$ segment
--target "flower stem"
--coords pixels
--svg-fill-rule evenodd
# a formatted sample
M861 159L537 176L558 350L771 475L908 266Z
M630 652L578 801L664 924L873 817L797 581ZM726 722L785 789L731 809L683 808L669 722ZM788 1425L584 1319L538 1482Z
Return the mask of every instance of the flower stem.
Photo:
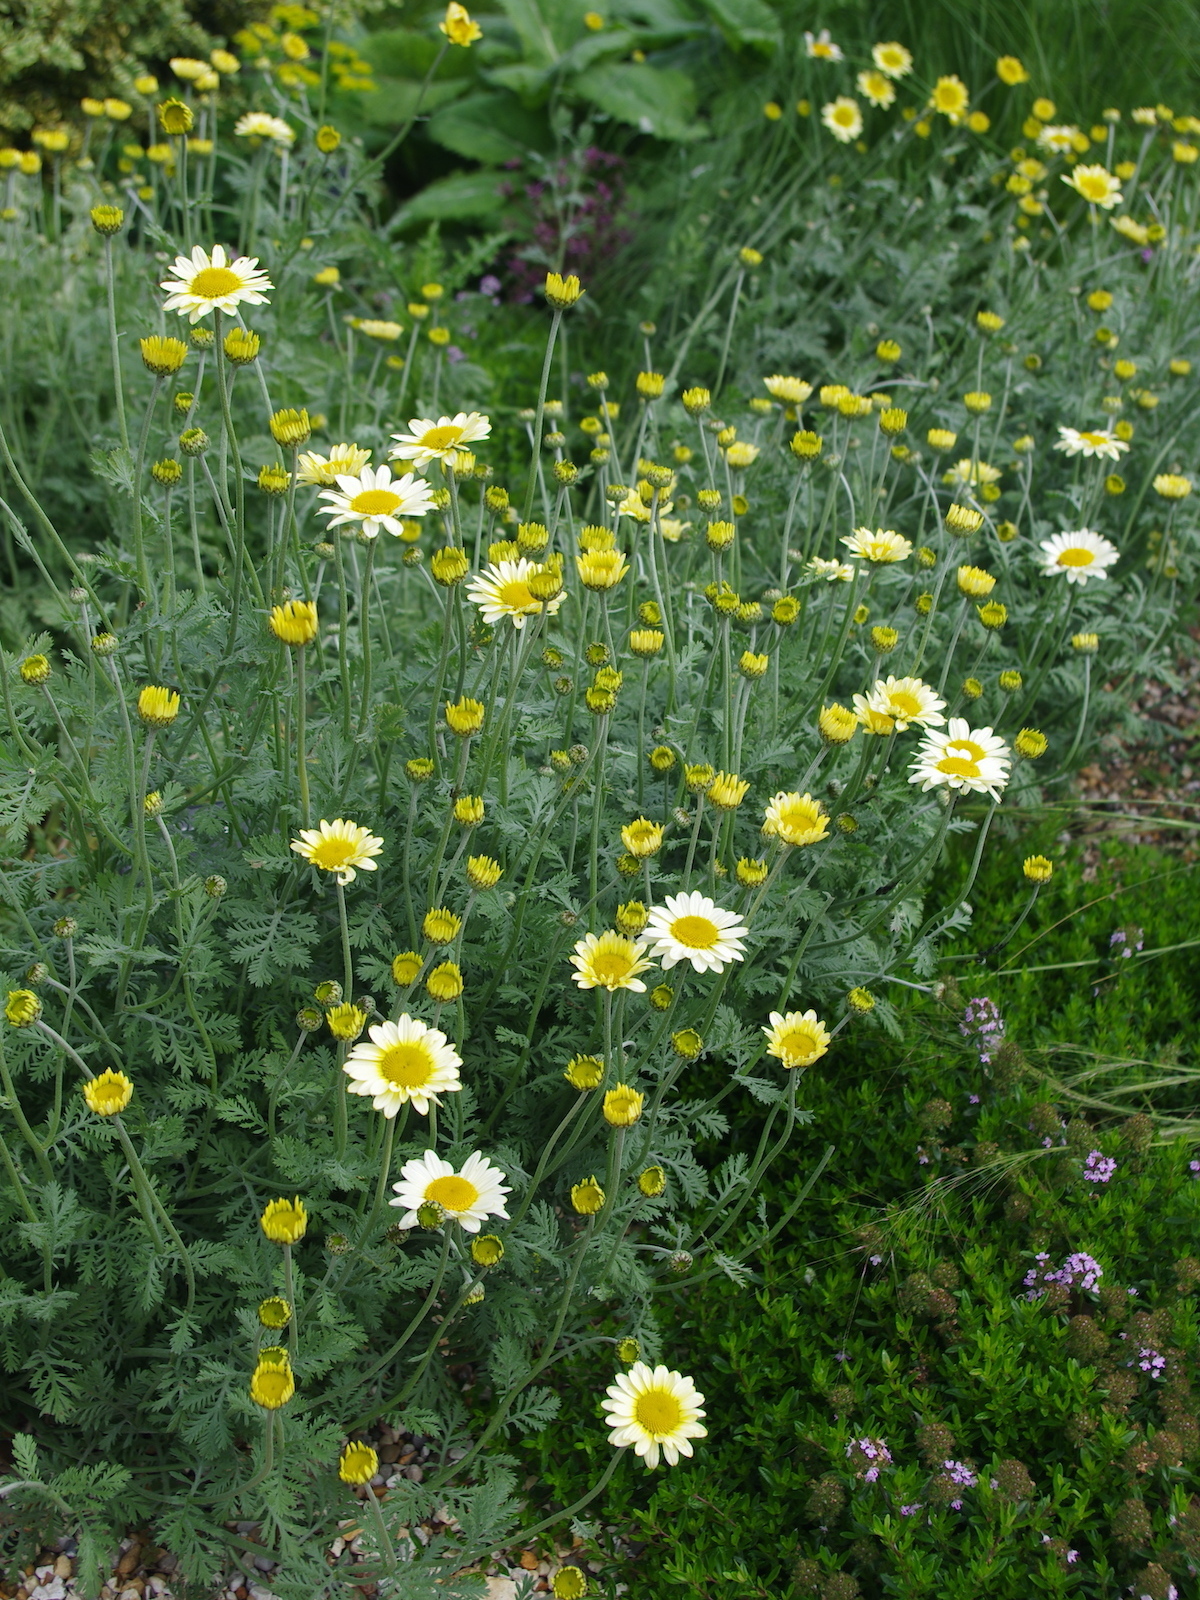
M113 371L114 393L118 426L122 447L128 451L129 441L121 376L119 339L116 319L113 250L112 236L105 236L105 262L108 318L111 362Z

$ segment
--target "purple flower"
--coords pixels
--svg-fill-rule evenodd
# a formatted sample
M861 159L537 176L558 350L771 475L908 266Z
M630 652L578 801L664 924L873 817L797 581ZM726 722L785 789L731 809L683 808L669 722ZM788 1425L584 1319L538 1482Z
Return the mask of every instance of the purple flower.
M967 1002L960 1025L960 1031L964 1036L973 1037L981 1064L990 1064L992 1048L1004 1038L1004 1022L998 1007L989 997L976 997Z
M890 1452L883 1440L872 1436L866 1436L851 1441L846 1445L845 1454L855 1468L855 1475L867 1483L876 1482L883 1468L892 1464Z
M900 1515L906 1517L914 1515L923 1508L922 1503L918 1502L899 1506Z
M1036 1263L1025 1276L1024 1285L1029 1291L1026 1299L1035 1300L1044 1292L1044 1286L1048 1284L1060 1284L1069 1289L1093 1290L1103 1274L1103 1269L1097 1261L1085 1252L1076 1252L1069 1256L1062 1266L1055 1271L1042 1271L1044 1264L1049 1258L1045 1252L1039 1252L1035 1259Z
M493 274L488 273L482 277L479 284L479 293L492 298L500 293L502 285L500 279Z
M1152 1347L1143 1347L1138 1350L1137 1365L1140 1370L1148 1373L1155 1378L1162 1376L1166 1366L1166 1361L1164 1356ZM1135 1362L1131 1361L1126 1365L1133 1366Z
M1105 1156L1099 1150L1093 1150L1086 1158L1082 1175L1085 1181L1102 1184L1108 1183L1116 1170L1117 1164L1115 1158Z
M943 1469L954 1483L966 1488L971 1488L975 1486L978 1480L977 1476L965 1463L952 1459L948 1459L943 1462Z
M447 361L453 365L462 362L465 358L465 353L456 345L451 344L447 346L445 352Z
M1194 1178L1200 1178L1200 1160L1194 1159L1189 1162L1189 1169L1192 1173Z
M1135 953L1140 953L1144 946L1144 931L1141 927L1130 925L1117 928L1110 936L1110 949L1116 957L1127 960Z

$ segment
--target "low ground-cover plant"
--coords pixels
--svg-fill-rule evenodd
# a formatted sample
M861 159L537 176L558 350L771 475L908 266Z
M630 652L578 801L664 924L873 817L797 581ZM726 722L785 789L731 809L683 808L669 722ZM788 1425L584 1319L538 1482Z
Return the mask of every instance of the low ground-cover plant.
M715 1370L724 1421L690 1471L634 1495L613 1486L598 1512L604 1522L638 1528L637 1582L652 1594L973 1596L1186 1594L1200 1567L1200 1419L1196 1407L1197 1323L1195 1068L1190 1059L1197 998L1183 952L1147 954L1197 939L1193 871L1165 880L1179 863L1126 849L1110 856L1098 882L1081 882L1082 852L1073 852L1051 909L1033 961L1064 964L1061 981L1074 987L1068 1035L1090 1045L1064 1056L1057 993L981 970L908 1007L902 1045L848 1034L807 1077L804 1175L827 1137L838 1148L795 1220L764 1253L748 1288L714 1277L672 1297L672 1338ZM594 1449L585 1433L557 1430L529 1460L559 1493ZM980 884L990 926L1006 932L1021 914L1022 898L1009 890L1016 863L995 852ZM1143 955L1107 959L1114 917ZM768 1215L788 1204L801 1178L768 1184ZM698 1089L724 1075L719 1059L697 1064ZM1117 875L1130 887L1114 904L1097 898ZM737 1126L733 1146L753 1146L754 1122ZM1080 970L1080 944L1097 949L1097 966Z
M380 1573L397 1592L479 1584L472 1572L521 1515L505 1445L557 1415L553 1371L581 1348L607 1352L609 1456L551 1521L589 1504L634 1449L652 1467L691 1454L713 1415L663 1339L656 1308L682 1274L744 1276L742 1259L789 1221L764 1212L763 1179L810 1114L801 1077L849 1023L896 1032L891 986L930 979L941 939L966 924L990 829L1087 747L1098 649L1118 699L1171 628L1193 541L1185 465L1196 431L1190 361L1135 296L1129 261L1112 263L1143 366L1121 373L1090 321L1118 305L1114 290L1094 290L1055 387L1042 394L1010 328L1037 315L1039 276L1016 251L1004 297L910 349L870 332L833 372L766 367L746 401L719 393L743 327L733 293L716 366L640 329L628 382L572 367L566 339L587 287L551 271L522 409L493 419L478 402L487 374L455 359L445 285L425 281L400 322L335 310L341 270L317 257L369 179L297 98L293 126L271 112L206 153L207 188L187 189L187 101L161 103L173 160L126 216L86 166L20 203L7 243L28 297L41 268L82 303L94 339L65 328L55 359L88 377L99 489L84 489L46 449L33 406L13 407L0 431L12 565L34 569L40 634L11 608L5 661L5 938L3 1350L24 1500L66 1506L102 1540L105 1516L143 1516L202 1578L250 1518L285 1565L279 1592L314 1594L333 1582L316 1540L337 1513L336 1486L372 1476L367 1430L381 1417L437 1438L438 1470L368 1511ZM1163 180L1163 286L1186 276L1191 220L1171 212L1175 168ZM63 534L60 506L103 494L107 532ZM927 889L944 841L961 837L969 859L944 900ZM767 1108L753 1149L719 1150L754 1105ZM707 1049L727 1073L698 1093L693 1062ZM427 1545L411 1529L443 1506L455 1519ZM468 49L470 21L449 8L446 37ZM241 203L224 212L218 160ZM490 458L523 464L499 483ZM762 265L746 245L738 282Z

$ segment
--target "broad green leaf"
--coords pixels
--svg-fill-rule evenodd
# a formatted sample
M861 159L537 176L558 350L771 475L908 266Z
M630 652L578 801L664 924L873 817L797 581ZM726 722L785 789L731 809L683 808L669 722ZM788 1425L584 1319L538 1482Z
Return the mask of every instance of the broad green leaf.
M430 120L427 131L433 140L460 155L480 162L497 164L523 156L529 149L546 149L549 131L544 118L527 110L509 94L481 94L471 96L441 110Z
M499 191L499 177L493 170L469 173L457 173L429 185L397 211L392 223L393 229L436 220L471 218L489 215L504 205L504 197Z
M694 84L688 74L672 69L658 69L642 63L621 63L589 69L576 80L576 90L586 99L617 120L662 139L684 141L700 137L704 130L694 120L696 93Z
M761 0L701 0L702 5L721 29L727 40L732 46L749 45L770 50L776 47L780 41L778 20L770 8Z

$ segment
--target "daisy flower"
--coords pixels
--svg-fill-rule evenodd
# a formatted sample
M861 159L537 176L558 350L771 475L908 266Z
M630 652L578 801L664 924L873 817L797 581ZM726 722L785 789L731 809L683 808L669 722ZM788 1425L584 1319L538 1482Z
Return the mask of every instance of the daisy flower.
M918 752L909 777L910 783L920 783L925 791L938 786L988 794L997 801L1007 782L1011 756L1008 746L989 728L972 730L964 718L951 718L946 732L931 731Z
M435 460L445 461L464 445L487 438L490 433L490 420L481 413L460 413L452 417L443 416L437 420L414 418L409 423L410 432L393 435L395 446L390 453L391 459L410 460L419 471Z
M1049 577L1065 573L1069 584L1084 584L1091 578L1103 579L1107 577L1106 569L1119 559L1119 552L1115 546L1102 536L1088 529L1083 529L1076 532L1063 532L1040 542L1039 548L1044 552L1043 574Z
M297 483L308 485L332 486L339 476L344 475L357 478L363 468L370 462L371 451L351 443L342 442L332 448L328 458L315 452L302 452L297 458Z
M392 1186L396 1197L388 1203L403 1211L399 1226L411 1228L417 1225L419 1207L428 1204L439 1206L469 1233L478 1233L483 1222L489 1217L509 1218L504 1199L512 1190L502 1182L507 1175L477 1151L469 1155L458 1172L432 1150L426 1150L422 1158L408 1161L401 1170L400 1180Z
M913 547L910 541L892 530L877 529L873 534L867 527L859 527L849 536L842 537L841 542L853 554L874 564L888 564L902 561L910 555Z
M396 1022L388 1021L368 1028L369 1041L358 1041L342 1066L351 1081L348 1092L373 1098L373 1108L391 1119L407 1101L421 1115L428 1114L430 1103L437 1104L439 1095L460 1090L461 1057L443 1032L405 1014Z
M823 29L816 35L807 30L804 34L807 55L811 58L837 62L843 60L843 52L837 44L833 43L828 29Z
M850 581L854 575L854 569L850 564L813 556L807 563L805 569L814 579L821 579L828 582L841 581Z
M346 885L355 879L357 869L376 871L377 863L371 858L381 854L383 839L371 834L368 829L346 820L338 819L331 823L322 819L318 829L301 830L298 838L291 842L291 849L322 870L336 873L339 884Z
M1111 210L1123 200L1119 180L1102 165L1077 165L1071 173L1061 175L1063 182L1074 189L1086 201L1105 210Z
M646 930L650 942L650 952L666 971L684 961L689 961L696 972L721 972L730 962L742 960L748 929L738 914L723 910L711 899L696 891L666 897L664 906L651 909Z
M959 461L943 475L943 482L967 485L995 483L1002 477L1001 471L987 462L964 458Z
M245 137L256 137L269 140L282 146L289 146L295 141L296 133L287 122L281 118L262 112L247 112L241 116L235 126L234 134Z
M890 674L886 680L878 680L865 700L866 707L893 719L897 732L904 732L913 724L924 727L944 724L945 703L928 684L915 677L896 678ZM865 697L855 696L855 710L859 709L858 702Z
M507 616L517 630L522 629L528 616L537 615L542 611L542 602L535 598L529 586L529 577L540 569L539 564L525 558L492 563L468 586L468 598L477 606L486 622L493 625ZM561 594L545 605L547 612L553 616L565 597Z
M888 75L880 71L863 70L857 74L856 82L859 92L874 105L885 109L895 101L896 91Z
M707 1437L707 1429L702 1425L704 1396L696 1390L693 1380L661 1365L653 1369L639 1360L625 1373L618 1374L607 1390L604 1403L610 1443L615 1447L632 1446L650 1470L657 1468L661 1455L669 1465L676 1465L680 1456L692 1457L692 1439Z
M790 404L799 405L808 399L812 392L813 386L805 380L789 375L775 374L766 377L762 380L769 393L776 399Z
M576 943L569 962L576 968L573 979L581 989L607 988L610 992L619 989L627 989L639 993L645 993L645 986L638 975L650 967L651 963L643 959L647 946L624 936L612 929L598 936L590 932Z
M1041 147L1054 153L1065 153L1071 150L1079 129L1072 125L1049 125L1041 129L1037 137L1037 142Z
M817 802L808 794L781 791L774 796L766 808L762 832L769 837L776 837L789 846L797 847L819 842L828 835L828 819Z
M263 291L273 289L274 285L259 267L257 258L240 257L230 260L222 246L214 245L211 255L197 245L189 257L181 255L177 257L171 270L175 276L160 282L160 287L169 292L163 310L176 310L193 324L215 310L234 314L240 304L265 304L268 299Z
M392 482L390 467L385 464L375 468L364 466L358 474L340 473L336 475L337 488L321 491L319 498L328 501L328 505L319 508L319 514L330 517L329 529L358 522L364 537L375 538L381 528L398 537L403 533L402 518L424 515L433 506L432 491L426 482L409 472Z
M767 1040L767 1054L779 1060L786 1068L808 1067L826 1053L832 1037L813 1009L806 1012L770 1013L770 1025L761 1029Z
M822 123L838 141L847 144L858 138L862 132L863 124L861 113L857 103L853 98L846 96L840 96L823 106L821 116Z
M872 47L872 60L879 71L889 78L898 79L905 76L911 71L913 59L910 50L895 41L878 43Z
M1129 445L1106 431L1080 430L1061 425L1058 430L1060 438L1054 448L1072 457L1080 455L1089 458L1096 458L1118 461L1123 453L1128 451Z
M964 83L954 74L938 77L928 103L929 107L940 114L946 115L952 124L960 122L967 111L969 103L969 91Z

